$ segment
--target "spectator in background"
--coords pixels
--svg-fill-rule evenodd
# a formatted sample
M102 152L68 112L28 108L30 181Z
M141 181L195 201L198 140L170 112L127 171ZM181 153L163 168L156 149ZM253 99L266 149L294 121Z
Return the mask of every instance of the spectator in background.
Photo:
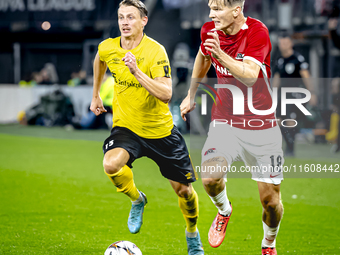
M173 117L174 123L182 134L190 130L190 122L184 122L181 116L179 107L183 99L185 98L190 86L191 68L192 64L190 61L190 50L189 46L185 43L180 43L176 45L173 55L172 66L171 65L173 76L172 74L173 80L173 92L170 105L169 104Z
M332 146L331 151L334 152L339 152L339 147L340 137L339 133L340 125L340 119L339 115L340 105L340 78L334 78L332 81L332 113L330 121L330 127L329 131L325 136L327 141L332 143L336 143Z
M85 70L81 70L78 72L73 72L71 75L71 79L67 82L68 86L74 87L80 85L86 85L87 83L87 75Z
M42 69L41 68L40 72L36 72L36 71L29 75L26 75L26 78L20 81L19 84L22 87L30 87L38 85L48 85L57 84L59 80L57 72L55 67L54 64L50 63L46 63Z
M339 48L340 50L340 36L337 32L338 21L340 13L340 10L339 6L335 5L333 8L331 15L330 13L330 18L328 22L328 27L330 35L335 47Z
M38 72L33 72L32 75L32 80L29 82L34 86L35 86L39 84L41 84L41 83L43 80L42 75Z
M75 86L79 85L79 80L78 73L76 72L72 72L71 74L71 78L72 79L68 80L67 85L71 87L75 87Z
M41 76L40 72L33 72L30 76L30 78L26 80L21 80L19 83L20 87L30 87L37 86L35 85L41 84L42 80L43 80L42 75Z
M35 105L24 111L19 112L18 116L18 120L21 124L25 125L29 125L54 126L65 126L71 124L74 116L74 111L73 104L70 97L66 96L59 88L56 91L50 92L40 97L39 103Z
M111 125L106 124L106 117L108 113L112 114L112 105L114 89L114 78L108 74L105 74L103 81L103 83L100 89L100 96L103 102L104 108L108 111L98 116L97 116L91 111L89 109L86 115L82 117L80 121L74 121L73 123L73 127L77 129L107 129L111 127ZM111 117L107 119L113 119Z
M337 143L331 148L332 152L339 152L340 150L340 136L339 132L340 128L339 114L340 104L340 89L339 78L337 78L332 80L332 97L333 113L331 119L331 125L330 130L326 135L326 139L329 140L333 140ZM335 7L330 19L329 19L328 23L328 27L330 35L335 47L339 48L340 50L340 36L338 32L337 31L339 12L339 7ZM338 122L337 126L336 122Z
M192 66L192 62L190 58L190 50L189 46L185 43L177 44L173 54L172 69L174 75L173 80L173 89L172 102L180 104L185 97L190 86L190 78Z
M79 73L79 85L86 85L87 83L87 74L85 70L80 70Z
M202 124L201 117L198 110L190 112L186 115L187 121L185 121L181 118L180 105L183 100L186 96L190 87L191 77L192 71L193 61L190 56L190 47L185 43L178 43L174 51L173 56L172 64L173 80L173 94L171 99L170 108L174 119L174 123L182 134L189 131L192 133L198 134L205 135L206 133ZM210 113L207 117L210 119Z
M317 102L316 96L314 93L314 89L310 79L310 74L308 70L309 66L304 57L293 49L293 42L290 36L287 32L282 32L279 38L279 49L281 53L273 72L274 73L273 86L278 88L287 87L301 87L301 78L306 88L311 92L312 96L310 103L311 105L315 106ZM295 123L292 121L286 121L286 127L281 125L281 131L286 144L285 157L294 157L295 155L294 151L295 135L297 133L297 129L293 127ZM291 104L287 105L285 116L281 116L281 94L279 92L277 112L277 117L282 120L285 119L292 119L300 121L304 120L304 115L296 106ZM286 98L299 98L303 96L298 93L288 93Z
M54 64L50 63L46 63L44 66L44 67L40 72L41 77L42 75L42 80L40 84L43 85L48 85L57 84L59 80L57 72L55 67Z
M340 49L340 37L338 33L337 32L338 19L336 18L333 18L329 19L328 25L331 38L334 44L334 46Z

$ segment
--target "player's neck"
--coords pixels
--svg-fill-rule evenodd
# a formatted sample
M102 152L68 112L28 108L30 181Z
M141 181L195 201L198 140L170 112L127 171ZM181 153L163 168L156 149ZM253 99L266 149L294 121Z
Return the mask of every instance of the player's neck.
M284 51L281 53L283 58L288 58L293 55L294 51L293 49L289 49L285 51Z
M238 33L241 29L244 24L245 24L247 20L248 19L244 17L243 13L241 13L230 26L224 29L223 30L224 33L230 35L234 35Z
M131 50L137 47L140 43L143 38L144 34L143 32L135 36L125 37L121 37L121 47L126 50Z

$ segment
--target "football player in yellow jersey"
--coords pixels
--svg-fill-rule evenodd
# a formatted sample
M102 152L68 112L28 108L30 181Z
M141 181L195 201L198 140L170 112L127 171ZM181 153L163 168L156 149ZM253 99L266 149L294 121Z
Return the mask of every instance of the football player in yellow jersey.
M97 116L105 111L99 92L103 77L108 66L115 80L113 104L113 127L110 135L103 144L104 158L103 163L105 172L116 187L118 192L126 194L132 200L132 206L128 220L128 226L131 233L138 233L142 225L144 208L147 202L145 194L138 190L133 182L132 164L134 160L143 156L147 156L156 162L163 176L169 180L179 199L179 205L186 222L186 237L189 255L200 255L204 253L197 226L198 212L198 197L190 182L196 181L196 174L191 163L188 151L183 138L177 129L173 124L172 117L167 104L172 94L172 86L170 64L164 47L144 34L143 30L148 21L147 10L144 4L138 0L124 0L119 4L118 15L118 20L121 36L114 39L110 38L104 41L99 45L98 50L94 63L94 77L93 94L91 109Z

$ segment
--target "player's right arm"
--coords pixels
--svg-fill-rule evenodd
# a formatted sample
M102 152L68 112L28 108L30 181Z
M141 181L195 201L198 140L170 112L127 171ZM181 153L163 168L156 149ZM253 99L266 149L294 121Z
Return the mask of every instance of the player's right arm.
M186 120L185 114L195 109L196 105L195 101L194 103L196 93L199 85L199 83L206 75L211 65L211 59L209 55L205 56L199 49L199 51L195 59L190 88L186 97L182 102L180 108L181 112L181 116L185 122Z
M100 60L99 54L98 51L94 60L93 69L93 93L92 100L90 108L91 111L97 116L104 112L106 112L105 108L104 108L102 100L100 96L100 89L102 84L103 78L107 69L107 65L106 62Z

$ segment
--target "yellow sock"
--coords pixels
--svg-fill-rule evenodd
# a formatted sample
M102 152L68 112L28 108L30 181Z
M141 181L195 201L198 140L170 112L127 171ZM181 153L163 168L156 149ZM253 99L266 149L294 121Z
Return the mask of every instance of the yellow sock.
M132 170L126 165L120 169L117 173L111 175L111 174L106 173L106 171L104 171L106 174L117 188L117 192L121 192L127 195L131 200L132 201L134 201L138 199L140 194L134 183L133 179L133 175Z
M183 214L184 218L186 222L186 228L187 232L191 232L192 233L196 231L197 229L197 222L199 210L198 201L198 197L196 192L192 187L192 192L191 196L187 199L179 197L179 206Z
M339 135L338 124L340 120L339 119L339 114L337 113L332 113L330 121L330 129L328 133L326 133L326 140L330 142L331 142L337 139L338 135Z

